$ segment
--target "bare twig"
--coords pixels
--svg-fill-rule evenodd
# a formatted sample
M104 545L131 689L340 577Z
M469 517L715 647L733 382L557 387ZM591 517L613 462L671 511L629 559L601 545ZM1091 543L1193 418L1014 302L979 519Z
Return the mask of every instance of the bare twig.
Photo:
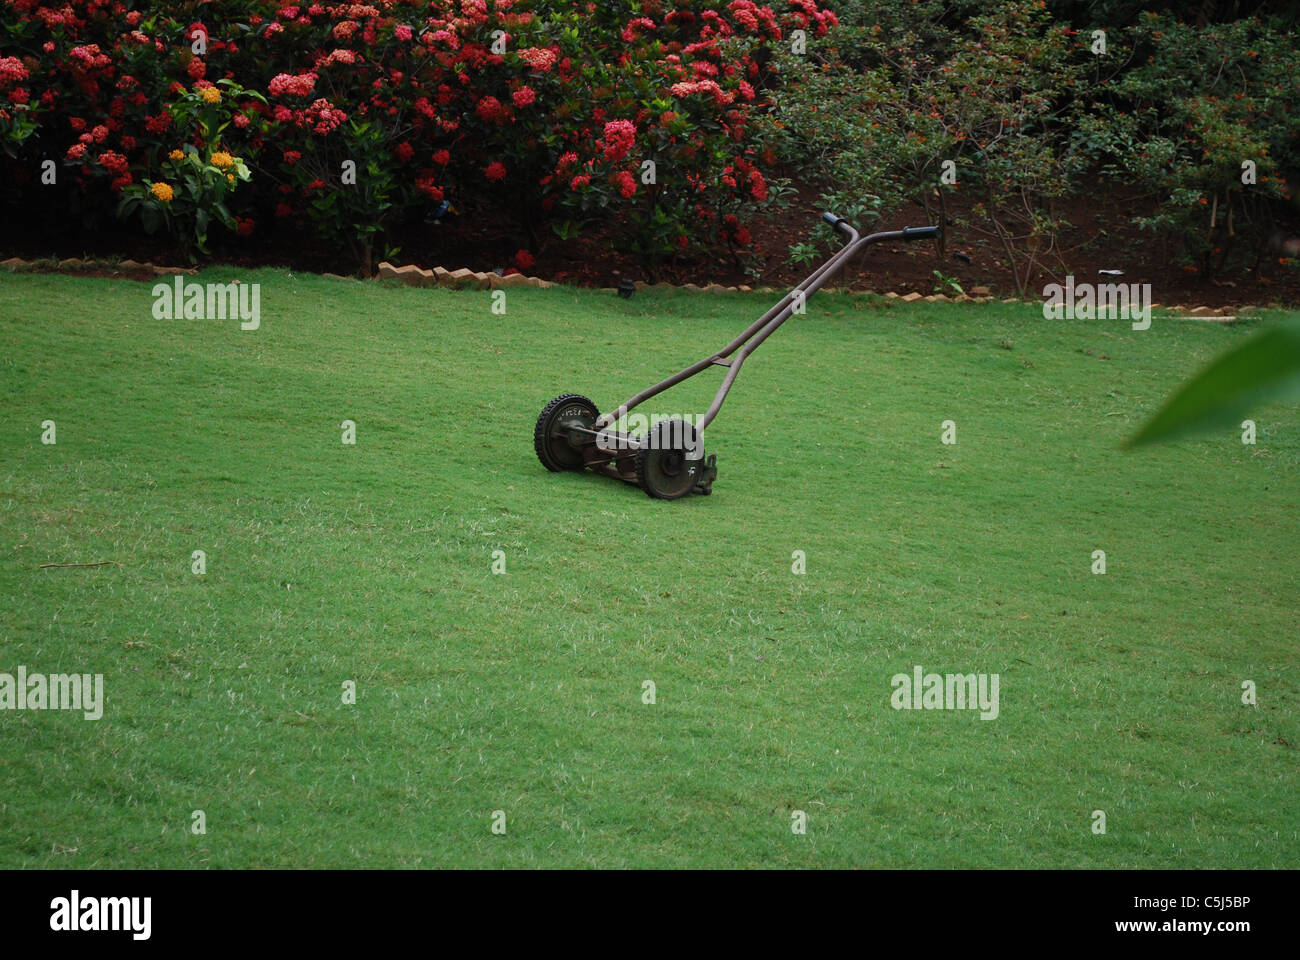
M114 564L120 567L122 566L121 562L114 560L101 561L86 563L47 563L39 565L38 569L42 569L56 567L92 567L104 565Z

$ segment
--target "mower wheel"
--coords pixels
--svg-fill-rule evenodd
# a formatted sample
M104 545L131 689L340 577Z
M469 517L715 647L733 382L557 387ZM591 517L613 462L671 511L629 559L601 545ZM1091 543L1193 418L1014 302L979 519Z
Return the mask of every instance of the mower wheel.
M647 494L654 498L674 500L690 494L700 479L705 465L704 451L693 426L682 420L663 420L652 427L636 457L637 480Z
M599 413L594 403L586 397L578 394L564 394L550 401L541 412L535 425L534 440L535 451L541 463L551 472L582 470L586 462L581 449L570 443L565 425L575 425L593 429Z

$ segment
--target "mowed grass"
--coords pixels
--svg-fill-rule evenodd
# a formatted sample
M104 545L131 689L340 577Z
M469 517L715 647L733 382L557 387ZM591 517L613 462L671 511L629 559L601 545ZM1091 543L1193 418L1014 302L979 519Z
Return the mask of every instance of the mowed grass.
M0 276L0 671L103 673L107 704L99 722L68 712L0 711L0 867L1295 867L1299 853L1296 747L1300 417L1294 404L1257 409L1258 444L1243 446L1239 431L1134 453L1118 447L1186 375L1279 314L1233 328L1161 317L1142 333L1124 321L1046 322L1034 306L914 304L820 294L750 359L706 440L721 469L713 496L667 503L605 477L547 474L531 449L535 415L557 393L585 392L604 409L724 343L767 306L770 296L509 290L506 316L492 315L489 293L425 290L260 271L262 328L244 333L235 321L155 321L149 284L58 276ZM1000 712L892 710L892 676L923 670L1000 675ZM647 413L703 412L722 375L718 369L648 404ZM103 561L122 565L38 569L40 564ZM57 445L40 443L42 421L56 421ZM1256 684L1258 706L1242 705L1242 681ZM192 551L206 551L206 576L191 573ZM341 443L343 420L356 421L356 446ZM942 421L956 422L957 444L941 444ZM807 834L792 833L792 811L807 812ZM1092 574L1094 550L1106 551L1106 575ZM793 551L806 553L807 574L791 573ZM205 812L207 834L190 831L194 810Z

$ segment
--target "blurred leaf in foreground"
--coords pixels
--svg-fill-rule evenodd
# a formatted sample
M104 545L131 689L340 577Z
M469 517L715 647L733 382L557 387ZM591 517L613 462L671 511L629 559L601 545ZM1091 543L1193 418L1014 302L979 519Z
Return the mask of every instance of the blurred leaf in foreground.
M1225 426L1260 403L1300 395L1300 320L1291 320L1264 331L1219 357L1192 379L1184 383L1164 405L1125 446L1132 447L1176 438Z

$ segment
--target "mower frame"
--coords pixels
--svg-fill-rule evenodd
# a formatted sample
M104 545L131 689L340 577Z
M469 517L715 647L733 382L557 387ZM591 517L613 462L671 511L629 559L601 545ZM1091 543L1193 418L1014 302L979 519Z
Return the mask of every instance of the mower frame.
M894 240L930 239L939 236L941 228L937 225L880 232L862 236L843 218L828 212L822 218L847 239L846 244L738 336L718 351L628 399L613 412L602 415L595 424L598 430L608 427L622 419L637 406L713 365L729 368L712 402L697 429L702 432L718 414L746 358L793 314L808 296L819 289L857 253L873 243Z

